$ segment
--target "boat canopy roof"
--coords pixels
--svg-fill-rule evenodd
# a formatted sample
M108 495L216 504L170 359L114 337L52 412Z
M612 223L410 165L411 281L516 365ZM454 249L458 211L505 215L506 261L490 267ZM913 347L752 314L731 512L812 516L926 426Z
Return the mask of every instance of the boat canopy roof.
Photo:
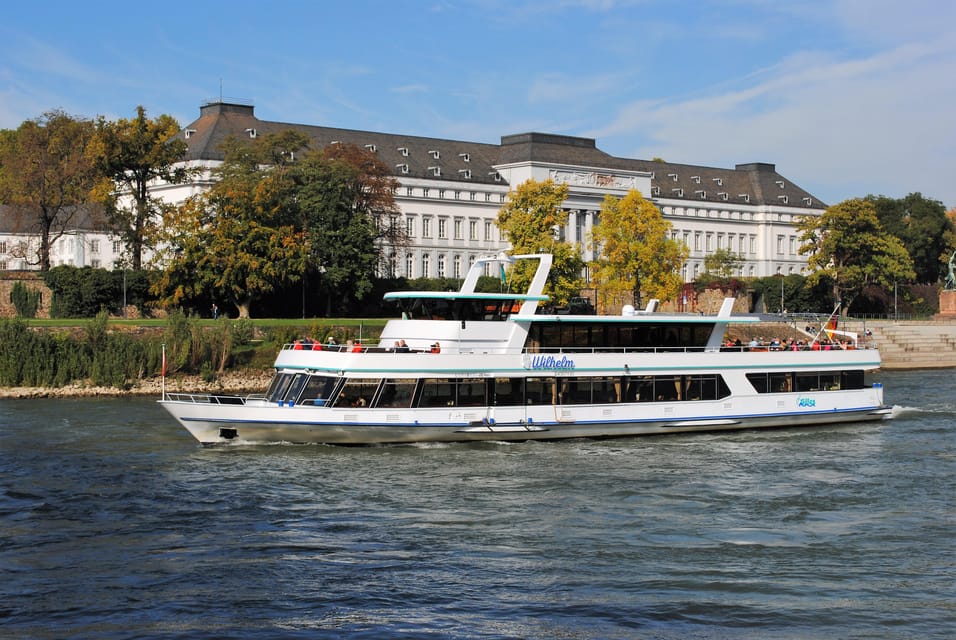
M548 301L550 296L512 293L465 293L458 291L398 291L385 293L383 299L388 300L428 299L459 300L471 300L492 301L507 300L511 301L518 300Z
M579 315L575 316L558 315L513 316L509 319L514 322L557 323L585 323L589 324L602 323L611 323L634 324L643 323L660 325L661 324L707 324L712 325L718 322L725 323L756 323L761 321L758 317L748 316L732 316L728 317L704 316L693 314L680 315L655 313L649 314L638 313L633 315L618 315L614 316L600 315Z

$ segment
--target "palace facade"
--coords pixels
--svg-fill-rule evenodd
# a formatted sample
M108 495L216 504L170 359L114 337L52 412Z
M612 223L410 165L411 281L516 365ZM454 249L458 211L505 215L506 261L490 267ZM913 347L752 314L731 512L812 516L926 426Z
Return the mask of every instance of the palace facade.
M238 101L214 101L201 105L199 118L185 126L178 134L188 145L187 165L205 170L188 185L156 185L154 194L174 203L209 188L210 170L223 162L222 143L230 136L253 138L292 129L309 136L315 148L348 142L377 154L401 184L395 195L411 244L389 253L391 276L462 278L477 256L509 248L494 222L511 189L530 179L552 179L571 188L563 207L569 219L560 239L581 243L586 261L594 257L588 238L606 194L621 197L634 188L657 205L672 226L672 237L684 242L691 251L683 272L684 281L693 281L704 269L704 258L718 249L728 249L745 258L739 275L749 277L797 273L805 267L794 224L799 216L822 213L826 205L778 172L773 164L755 162L724 168L614 157L598 149L595 139L534 132L503 136L500 145L259 120L252 105ZM122 259L122 248L116 239L96 229L77 229L57 241L53 263L110 267ZM3 251L22 239L9 229L0 228L0 269L30 268Z

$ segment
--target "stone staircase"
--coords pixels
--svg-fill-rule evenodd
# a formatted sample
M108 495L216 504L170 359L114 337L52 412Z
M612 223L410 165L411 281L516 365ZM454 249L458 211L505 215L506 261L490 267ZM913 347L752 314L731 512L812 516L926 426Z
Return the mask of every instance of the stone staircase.
M872 332L872 336L865 340L870 344L875 344L880 350L884 369L950 368L956 366L956 322L950 320L936 321L867 321L864 328ZM850 324L848 328L859 333L862 341L864 331L861 325Z

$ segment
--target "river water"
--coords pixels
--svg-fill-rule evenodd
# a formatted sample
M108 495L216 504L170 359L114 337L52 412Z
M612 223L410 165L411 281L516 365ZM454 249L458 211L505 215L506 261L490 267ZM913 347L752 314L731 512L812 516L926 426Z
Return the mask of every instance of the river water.
M952 370L879 373L897 417L893 421L815 428L546 443L363 447L234 445L202 449L151 399L0 400L0 638L661 638L956 638L956 396Z

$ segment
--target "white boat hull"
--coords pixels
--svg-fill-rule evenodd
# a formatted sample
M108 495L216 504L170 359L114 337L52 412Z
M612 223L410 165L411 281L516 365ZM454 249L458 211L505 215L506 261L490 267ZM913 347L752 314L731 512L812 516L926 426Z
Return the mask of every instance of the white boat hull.
M692 403L641 403L570 407L540 406L525 408L421 409L398 411L383 409L337 409L303 406L274 406L255 400L239 405L187 401L165 400L160 402L200 443L265 442L352 444L477 441L513 441L619 437L703 431L812 426L837 423L880 420L887 418L891 410L882 404L882 389L867 388L863 390L809 394L785 394ZM800 411L786 407L799 402L798 395L806 405L808 398L817 401L813 409Z

